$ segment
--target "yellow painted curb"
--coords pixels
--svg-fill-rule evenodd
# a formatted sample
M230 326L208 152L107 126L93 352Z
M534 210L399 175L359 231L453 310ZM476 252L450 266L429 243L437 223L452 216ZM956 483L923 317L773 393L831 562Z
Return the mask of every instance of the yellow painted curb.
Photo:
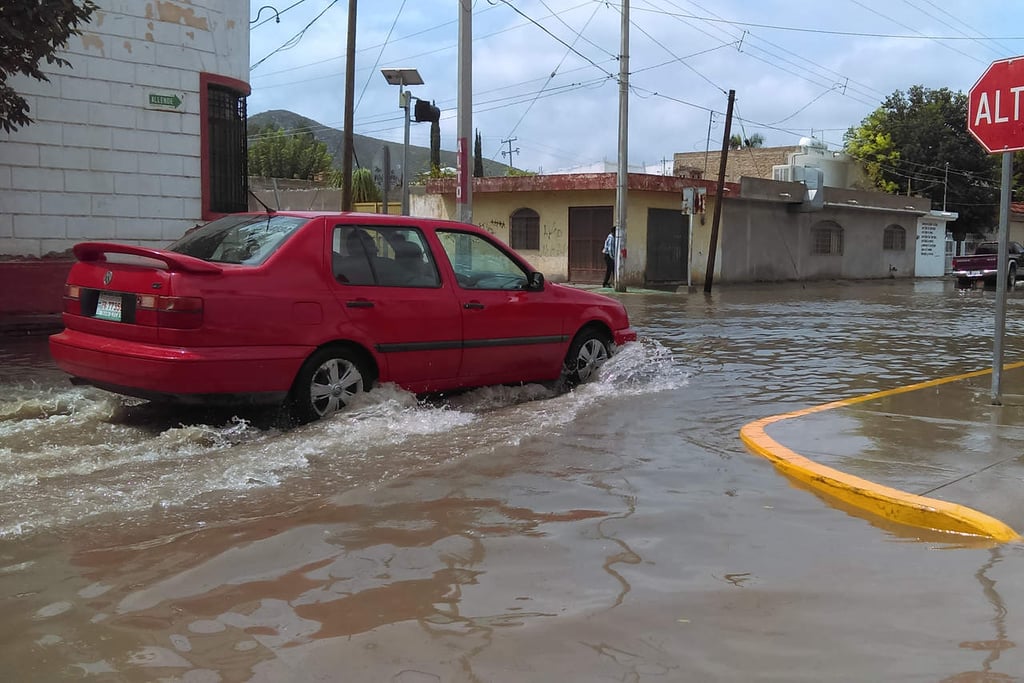
M760 419L744 426L740 431L741 438L750 449L772 461L780 471L818 491L865 511L902 524L921 528L987 537L1002 542L1021 540L1021 536L1005 523L979 511L957 504L913 494L863 479L817 463L783 446L767 435L765 430L768 425L785 420L894 395L988 374L992 370L982 370L878 392ZM1005 365L1006 370L1024 367L1024 362Z

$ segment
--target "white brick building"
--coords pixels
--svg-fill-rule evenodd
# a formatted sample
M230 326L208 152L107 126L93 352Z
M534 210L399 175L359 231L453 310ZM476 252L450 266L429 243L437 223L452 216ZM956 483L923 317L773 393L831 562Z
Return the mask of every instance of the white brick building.
M162 247L199 221L246 208L245 137L245 98L249 93L249 3L242 0L152 0L97 0L98 8L80 36L72 36L63 55L74 68L43 66L50 83L17 76L9 83L28 100L34 123L9 134L0 131L0 255L37 257L63 252L82 240L116 240Z

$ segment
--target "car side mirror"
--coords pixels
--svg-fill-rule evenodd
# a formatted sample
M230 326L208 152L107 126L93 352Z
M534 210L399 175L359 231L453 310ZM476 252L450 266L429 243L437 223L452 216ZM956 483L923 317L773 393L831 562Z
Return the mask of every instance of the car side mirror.
M544 277L542 273L534 271L530 273L528 277L527 286L527 291L539 291L544 289Z

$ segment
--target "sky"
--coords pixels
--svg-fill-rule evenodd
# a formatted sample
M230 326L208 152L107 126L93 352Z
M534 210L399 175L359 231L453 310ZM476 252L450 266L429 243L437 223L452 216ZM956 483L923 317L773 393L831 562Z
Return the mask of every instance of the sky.
M844 133L877 109L888 95L915 85L967 92L993 61L1024 54L1024 0L663 0L628 0L628 162L671 172L673 153L721 149L730 89L736 92L731 134L763 136L765 146L788 146L813 136L835 151L842 148ZM472 3L472 129L480 131L483 157L536 173L562 170L618 160L622 0L361 0L357 5L353 132L402 144L405 118L399 106L399 87L387 84L381 68L417 68L425 84L408 88L414 97L433 101L441 110L441 149L454 150L457 136L459 2ZM349 0L251 1L249 115L276 109L290 110L332 128L343 129ZM410 144L428 147L430 123L410 123Z

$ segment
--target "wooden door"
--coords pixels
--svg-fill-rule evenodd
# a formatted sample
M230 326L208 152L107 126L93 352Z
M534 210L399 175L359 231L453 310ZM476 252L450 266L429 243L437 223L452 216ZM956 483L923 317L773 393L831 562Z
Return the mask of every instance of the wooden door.
M569 207L569 245L568 256L569 266L568 271L569 281L577 283L601 283L605 273L605 263L602 252L604 241L613 226L613 206L596 206L594 207Z

